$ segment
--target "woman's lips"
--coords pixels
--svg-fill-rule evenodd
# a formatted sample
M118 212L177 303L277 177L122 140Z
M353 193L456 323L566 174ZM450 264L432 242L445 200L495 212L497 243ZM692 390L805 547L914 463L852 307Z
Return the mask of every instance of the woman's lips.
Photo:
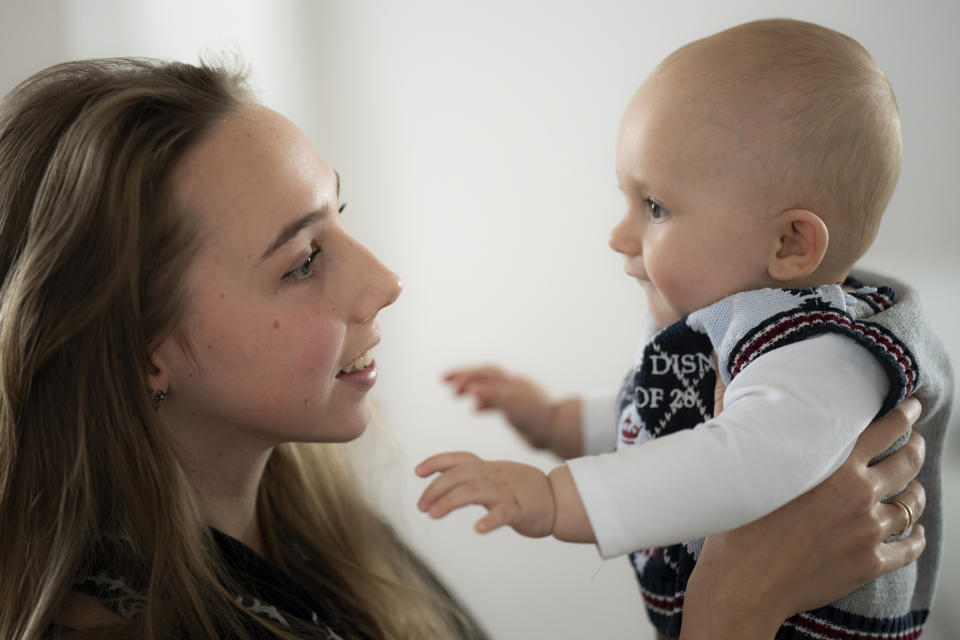
M372 348L345 366L335 377L339 380L367 388L372 387L376 380L377 376L377 370Z
M374 358L373 349L372 347L348 364L342 369L340 373L348 373L365 368L370 365Z
M335 376L337 380L369 388L373 386L376 381L377 375L376 361L371 361L366 367L348 372L342 371Z

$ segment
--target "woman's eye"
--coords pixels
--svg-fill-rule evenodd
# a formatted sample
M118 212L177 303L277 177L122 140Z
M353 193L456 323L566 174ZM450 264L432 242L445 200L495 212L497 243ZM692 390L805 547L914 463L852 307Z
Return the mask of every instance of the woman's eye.
M655 201L648 198L647 203L649 208L651 219L656 222L664 219L671 215L670 211Z
M305 262L295 269L292 270L282 276L282 279L290 279L296 281L308 279L312 274L312 263L314 259L321 251L319 247L314 249Z

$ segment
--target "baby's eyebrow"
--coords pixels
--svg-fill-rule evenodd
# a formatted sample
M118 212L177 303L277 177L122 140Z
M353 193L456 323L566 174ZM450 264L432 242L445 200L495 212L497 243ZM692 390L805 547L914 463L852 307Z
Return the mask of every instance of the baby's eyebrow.
M634 176L627 173L622 181L619 173L616 177L616 186L621 192L626 193L624 186L624 182L632 192L646 192L651 190L652 188L648 182L640 176Z

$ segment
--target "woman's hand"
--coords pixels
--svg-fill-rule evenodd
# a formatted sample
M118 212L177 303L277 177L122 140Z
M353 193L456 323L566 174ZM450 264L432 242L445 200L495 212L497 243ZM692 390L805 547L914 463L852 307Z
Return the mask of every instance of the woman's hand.
M795 613L823 606L875 577L907 565L919 556L925 545L923 528L917 524L905 539L887 543L882 540L904 529L905 512L897 505L879 502L905 485L907 489L897 497L911 508L916 520L925 508L924 488L913 479L919 471L924 457L924 441L916 432L900 450L870 468L868 461L885 450L910 428L920 414L920 403L909 397L888 415L875 421L864 431L846 462L820 485L767 516L735 530L708 538L686 589L681 637L688 640L704 638L771 639L782 622Z

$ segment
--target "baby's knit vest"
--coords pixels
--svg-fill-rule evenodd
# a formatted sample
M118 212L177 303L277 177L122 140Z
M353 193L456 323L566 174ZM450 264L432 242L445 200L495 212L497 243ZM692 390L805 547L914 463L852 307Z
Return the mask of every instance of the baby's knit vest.
M878 415L886 414L917 387L920 369L912 354L896 336L882 325L864 320L894 304L893 289L865 287L854 281L847 281L847 292L838 284L807 289L766 289L736 294L697 311L656 333L641 350L618 395L618 449L698 425L713 417L716 372L712 355L716 351L721 377L727 385L746 367L772 349L825 333L839 333L849 337L873 353L887 373L891 385ZM933 582L934 576L918 576L917 562L875 580L830 605L789 618L777 633L777 640L822 639L827 638L908 640L918 637L929 610L910 607L919 582ZM650 620L666 636L679 636L684 592L704 540L698 539L666 547L641 550L630 554ZM664 487L646 487L660 492L669 500L669 478L664 479ZM890 451L903 444L904 437Z

